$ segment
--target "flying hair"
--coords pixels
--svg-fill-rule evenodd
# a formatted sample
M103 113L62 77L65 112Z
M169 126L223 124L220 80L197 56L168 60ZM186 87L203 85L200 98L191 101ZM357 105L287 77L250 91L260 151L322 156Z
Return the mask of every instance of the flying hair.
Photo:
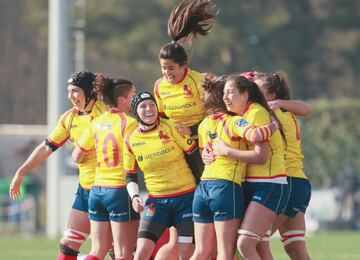
M190 42L199 34L205 37L209 32L213 25L215 17L218 15L219 11L215 9L215 5L211 4L211 0L183 0L172 9L170 16L168 20L168 34L172 40L176 42L181 40L181 43Z

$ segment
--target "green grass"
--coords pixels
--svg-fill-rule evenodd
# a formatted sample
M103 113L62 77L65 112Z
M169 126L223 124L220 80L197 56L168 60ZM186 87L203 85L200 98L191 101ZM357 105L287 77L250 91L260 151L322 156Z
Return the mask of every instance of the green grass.
M360 232L325 232L315 234L307 239L308 250L313 260L330 260L334 259L341 260L356 260L360 259L360 251L359 247L360 243ZM44 260L55 259L58 251L58 240L52 240L42 236L23 237L5 236L5 237L0 233L0 260L18 260L22 259L33 260ZM275 260L289 259L282 249L282 245L278 239L271 239L271 248ZM88 240L82 248L83 253L89 252L90 248L90 244Z

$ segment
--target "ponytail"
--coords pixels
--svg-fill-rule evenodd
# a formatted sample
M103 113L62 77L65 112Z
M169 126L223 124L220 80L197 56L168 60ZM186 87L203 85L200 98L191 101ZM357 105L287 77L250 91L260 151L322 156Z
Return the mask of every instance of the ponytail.
M172 42L162 47L159 54L159 59L169 59L180 65L186 65L188 61L188 57L186 51L182 45L187 42L191 42L199 34L203 36L207 35L212 27L214 20L219 11L215 11L215 7L210 0L183 0L172 9L168 22L168 34L171 38Z
M94 88L96 92L98 99L102 101L106 104L112 107L117 107L117 103L118 97L122 96L123 97L127 97L127 96L131 89L134 85L132 82L124 78L113 79L103 74L98 74L95 79L94 82Z

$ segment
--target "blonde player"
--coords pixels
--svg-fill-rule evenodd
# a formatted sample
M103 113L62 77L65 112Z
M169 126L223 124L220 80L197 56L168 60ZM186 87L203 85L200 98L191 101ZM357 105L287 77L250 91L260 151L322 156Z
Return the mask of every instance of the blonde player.
M34 168L38 166L42 163L54 152L68 141L73 142L74 148L77 147L77 142L85 130L89 127L92 120L102 114L106 110L105 106L102 102L96 101L96 97L93 90L93 81L96 77L93 73L86 71L82 71L73 74L69 77L67 90L68 94L68 98L74 106L59 118L57 127L48 137L44 142L37 146L30 156L16 172L9 189L9 194L12 199L18 198L20 194L20 187L24 176ZM94 181L96 161L95 150L90 150L85 156L82 162L78 164L79 172L79 185L72 208L68 217L67 229L60 241L60 251L57 260L76 260L81 246L88 236L90 232L90 224L88 218L88 199L89 193Z

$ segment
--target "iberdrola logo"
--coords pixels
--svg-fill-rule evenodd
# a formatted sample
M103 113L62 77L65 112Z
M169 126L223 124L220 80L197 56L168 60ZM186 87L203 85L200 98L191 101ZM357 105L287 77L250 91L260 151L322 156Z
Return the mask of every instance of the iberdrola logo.
M153 216L155 215L155 211L154 204L152 203L150 203L147 208L146 212L146 216Z
M185 96L185 97L190 98L194 95L193 94L191 89L186 83L183 88L183 89Z
M159 133L159 137L162 142L162 143L166 143L170 141L170 138L165 131L161 130Z

